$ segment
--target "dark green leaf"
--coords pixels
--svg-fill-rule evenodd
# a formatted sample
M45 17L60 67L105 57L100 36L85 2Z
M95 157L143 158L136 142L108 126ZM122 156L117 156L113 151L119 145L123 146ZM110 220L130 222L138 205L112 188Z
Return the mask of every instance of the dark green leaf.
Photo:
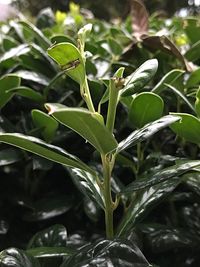
M104 208L104 199L103 194L101 190L100 183L100 181L97 175L98 174L92 174L88 172L75 168L73 168L68 170L74 182L81 192L83 192L85 196L90 198L101 207Z
M75 253L75 251L66 247L35 247L37 248L32 248L27 250L27 253L33 256L33 257L40 258L46 258L70 256Z
M146 124L160 118L162 116L164 105L162 98L155 94L150 92L144 92L139 94L132 100L131 107L129 111L129 118L132 123L137 127L140 128L144 126Z
M200 87L197 91L196 95L195 108L196 112L198 117L200 118Z
M198 144L200 143L200 123L199 119L189 114L185 113L170 113L179 116L180 116L181 120L174 123L169 127L179 136L182 138L183 138L190 142Z
M195 168L200 166L200 161L196 160L188 161L181 162L167 168L166 168L156 171L156 173L148 175L148 176L144 178L140 178L140 179L130 184L125 188L122 191L122 193L131 193L138 190L147 188L147 187L155 185L176 176L177 177Z
M42 95L38 92L37 92L34 90L28 87L22 86L18 86L20 87L13 88L9 90L6 91L9 93L13 93L17 95L19 95L23 97L25 97L40 103L44 101L44 99Z
M148 212L155 206L165 197L174 190L179 183L180 183L180 179L176 177L153 186L145 190L141 191L137 193L136 198L133 199L126 212L120 224L117 232L117 236L122 236L128 232L134 227L136 223L142 219L145 215Z
M191 73L186 83L186 86L187 88L190 87L198 86L200 83L200 68L197 69Z
M11 164L19 161L23 159L22 153L21 153L15 149L11 148L7 149L5 149L0 151L0 166L3 166Z
M111 52L116 56L117 56L121 55L123 50L121 46L116 40L112 38L108 38L108 42Z
M73 44L69 43L61 43L54 45L49 48L48 51L49 56L55 60L60 66L62 70L66 70L66 72L71 78L77 82L82 86L85 80L85 70L83 60L81 55L79 51Z
M43 247L65 247L66 245L67 233L66 228L62 225L56 224L58 225L54 225L46 229L35 234L29 242L27 247L28 249L32 248Z
M197 61L200 57L199 48L200 50L200 41L197 42L191 46L189 50L186 52L185 56L188 60L193 62Z
M185 174L183 177L184 180L186 184L190 189L191 191L195 193L200 197L200 173L198 172L192 172Z
M139 67L133 74L126 78L125 86L123 90L121 92L121 96L128 96L132 95L136 92L144 88L145 85L152 79L156 72L158 67L158 61L155 59L150 59L152 60L148 60Z
M170 85L174 83L182 74L183 76L184 71L183 70L175 69L171 71L166 74L160 81L152 90L152 92L159 94L164 90L166 86L165 84L169 84Z
M82 266L87 267L127 267L146 267L150 266L149 264L137 246L131 242L127 240L121 240L117 239L112 241L108 240L97 241L95 244L87 245L82 248L75 254L63 263L60 267L78 267Z
M173 115L168 115L161 118L144 126L144 127L140 129L135 131L131 134L124 140L119 143L117 150L118 153L123 150L127 149L129 147L133 146L138 143L143 141L149 138L154 134L160 130L168 126L174 122L179 120L178 113L177 116Z
M56 131L58 127L58 122L51 117L47 114L39 110L32 110L32 118L34 123L36 127L41 128L41 132L43 136L47 142L51 142L53 139L55 135Z
M12 74L8 74L4 76L0 79L0 108L4 107L5 104L11 99L14 94L13 92L9 92L9 88L10 89L14 88L20 85L20 81L21 81L18 75Z
M36 259L24 251L19 249L14 248L10 248L6 250L5 250L0 253L0 266L3 267L40 267L40 265L37 259Z
M22 44L17 47L13 48L12 48L1 56L0 59L0 64L2 64L2 63L7 61L8 60L18 57L21 55L26 54L31 51L30 50L30 49L28 45L26 44Z
M103 123L103 117L99 113L95 113L91 112L86 109L82 108L73 108L67 107L63 105L49 103L45 105L51 115L57 120L61 123L75 131L89 142L101 153L105 154L113 150L117 147L117 143L115 139L111 133L107 129Z
M95 173L89 167L74 156L66 152L65 150L55 146L51 145L50 145L39 139L31 136L27 136L22 134L12 133L0 133L0 142L6 143L15 146L33 153L53 161L67 166L79 168L90 172Z

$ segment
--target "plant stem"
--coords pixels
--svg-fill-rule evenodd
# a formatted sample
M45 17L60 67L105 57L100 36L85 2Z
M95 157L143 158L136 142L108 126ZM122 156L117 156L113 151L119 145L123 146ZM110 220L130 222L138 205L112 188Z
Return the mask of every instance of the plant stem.
M112 200L111 191L111 175L113 163L109 159L106 155L101 155L102 161L103 170L104 182L103 186L104 190L105 208L105 216L106 234L106 238L111 239L112 239L114 235L113 230L113 218L114 204Z
M116 88L114 79L112 79L110 80L109 89L109 99L108 112L107 117L106 126L111 133L113 133L114 126L116 113L117 103L118 105L118 100L119 90Z
M82 98L83 98L86 103L88 108L91 112L95 112L94 106L92 101L89 88L87 78L87 76L85 76L85 80L81 88L80 89Z

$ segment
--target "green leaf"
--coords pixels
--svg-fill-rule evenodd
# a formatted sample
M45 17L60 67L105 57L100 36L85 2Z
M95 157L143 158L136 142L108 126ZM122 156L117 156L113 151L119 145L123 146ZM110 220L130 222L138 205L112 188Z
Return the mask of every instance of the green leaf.
M75 168L71 168L73 169L68 169L68 170L73 181L77 187L85 196L90 198L90 199L96 203L97 203L103 210L105 206L104 203L104 199L102 191L100 185L100 181L97 175L98 174L92 174L86 171Z
M16 248L10 248L5 250L0 253L0 266L3 267L40 267L39 261L24 251Z
M8 74L4 76L0 79L0 108L4 107L7 102L11 99L14 94L13 92L9 92L8 90L19 86L21 81L19 77L17 75L13 74Z
M66 70L66 73L74 80L82 86L85 80L85 70L83 60L81 55L77 47L70 43L65 42L67 43L61 43L51 46L47 51L50 57L54 59L60 66L62 70Z
M191 46L189 50L186 52L185 56L188 60L193 62L197 61L200 57L199 48L200 50L200 41L197 42Z
M200 87L197 91L196 95L195 108L196 112L198 117L200 118Z
M41 133L43 137L44 137L47 142L51 142L53 139L55 135L56 131L58 127L58 122L47 114L39 110L32 110L32 118L34 123L36 127L41 128Z
M63 105L49 103L45 105L51 115L62 124L70 128L75 131L93 145L100 153L105 154L114 150L117 146L117 142L113 136L102 123L102 117L99 113L95 113L91 112L86 109L82 108L73 108L67 107Z
M34 90L28 87L22 86L18 86L20 87L16 87L6 91L9 93L13 93L20 96L25 97L29 99L33 100L40 103L44 101L44 99L42 95L38 92L37 92Z
M57 224L48 228L37 233L33 236L29 242L27 247L28 249L32 248L41 247L64 247L66 246L67 234L66 228L62 225Z
M4 149L0 151L0 166L5 166L11 164L12 164L21 160L22 160L23 156L22 153L21 153L15 149L11 148L7 149Z
M187 97L184 96L184 94L173 86L168 84L165 84L167 88L171 90L184 101L193 112L195 112L195 110L193 106L187 98Z
M181 117L180 121L174 122L176 123L171 124L170 128L179 136L190 142L198 144L200 144L200 120L192 115L185 113L171 113L173 116L173 114Z
M113 55L118 56L120 56L122 54L123 50L121 45L113 38L109 37L108 39L108 43L111 51Z
M0 133L0 142L6 143L20 148L45 158L61 164L66 166L78 168L94 173L94 171L92 170L85 164L76 157L68 153L63 149L59 147L51 145L50 145L39 139L34 137L16 133Z
M199 86L200 82L200 68L197 69L191 73L186 83L186 88L192 87Z
M33 82L46 86L49 84L50 80L49 78L39 73L31 71L24 70L21 70L14 72L21 78L28 81L29 83L29 81Z
M36 258L44 258L61 257L68 257L74 254L76 252L71 249L72 248L62 247L35 247L37 248L32 248L27 250L27 253L31 255Z
M157 93L155 94L159 94L165 89L166 85L164 84L168 84L170 85L174 83L182 74L183 76L184 71L183 70L175 69L173 70L172 70L165 75L160 81L152 90L152 92Z
M144 126L144 127L131 133L127 138L120 142L117 149L117 153L137 144L138 143L143 141L149 138L157 132L162 129L179 120L178 114L174 115L168 115L161 118Z
M121 96L129 96L134 94L134 93L139 91L144 88L145 85L152 79L156 72L158 67L158 61L155 59L150 59L152 60L148 60L139 67L133 74L126 78L125 86L123 90L121 92Z
M144 126L146 124L160 118L162 115L164 107L164 104L162 98L157 95L153 93L148 92L144 92L139 94L132 100L131 107L129 111L129 118L132 123L137 127L140 128Z
M43 48L44 49L46 50L51 44L50 42L40 30L30 22L28 21L19 21L18 23L20 24L29 32L36 38L39 43Z
M165 197L174 190L179 183L180 179L176 177L175 177L163 182L144 190L137 193L136 198L133 199L122 220L120 224L117 232L117 236L122 236L124 235L132 229L138 221L142 221L141 220L144 216L151 208L155 206Z
M150 266L149 264L140 250L135 244L128 240L114 239L116 240L104 240L98 241L93 244L86 245L81 248L71 257L64 262L60 267L78 267L82 266L99 267L104 267L110 265L108 266L122 267L120 266L126 267L135 266L146 267Z
M9 60L13 60L15 58L20 57L18 56L26 54L30 52L30 49L28 45L26 44L22 44L16 47L12 48L1 56L0 59L0 64L1 64Z
M185 174L183 177L184 180L186 185L188 186L191 191L195 193L200 197L200 172L192 172Z
M127 187L123 189L121 193L125 194L127 193L131 193L138 190L144 189L151 186L158 184L172 178L176 176L177 177L195 168L200 166L200 161L198 160L193 160L189 161L189 160L174 165L163 169L159 171L157 171L153 174L148 175L143 178L142 177L136 181L135 181L127 186Z

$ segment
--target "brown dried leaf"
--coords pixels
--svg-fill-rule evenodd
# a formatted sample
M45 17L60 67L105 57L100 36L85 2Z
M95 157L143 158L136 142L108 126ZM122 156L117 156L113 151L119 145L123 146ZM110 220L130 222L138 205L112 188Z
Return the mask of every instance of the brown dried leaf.
M143 4L142 0L131 0L131 14L132 22L133 36L138 40L140 40L142 36L147 34L149 26L149 21L148 23L149 17L149 15L144 4Z

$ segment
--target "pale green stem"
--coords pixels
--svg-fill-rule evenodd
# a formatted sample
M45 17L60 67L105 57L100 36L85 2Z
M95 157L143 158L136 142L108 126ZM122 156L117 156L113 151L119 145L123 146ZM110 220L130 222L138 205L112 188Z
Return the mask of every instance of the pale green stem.
M105 204L105 216L106 234L106 238L111 239L112 239L114 235L113 226L113 218L114 204L112 200L111 191L111 175L113 163L110 162L108 158L104 155L101 155L102 161L103 170L104 182L103 184Z
M114 126L116 113L116 110L118 102L119 94L119 90L117 89L115 85L115 81L112 79L110 80L109 89L109 98L108 111L106 125L107 129L112 133L113 133Z
M89 88L87 78L87 76L85 76L85 80L81 88L80 89L82 98L83 98L86 103L88 108L91 112L95 112L94 106L92 101Z

